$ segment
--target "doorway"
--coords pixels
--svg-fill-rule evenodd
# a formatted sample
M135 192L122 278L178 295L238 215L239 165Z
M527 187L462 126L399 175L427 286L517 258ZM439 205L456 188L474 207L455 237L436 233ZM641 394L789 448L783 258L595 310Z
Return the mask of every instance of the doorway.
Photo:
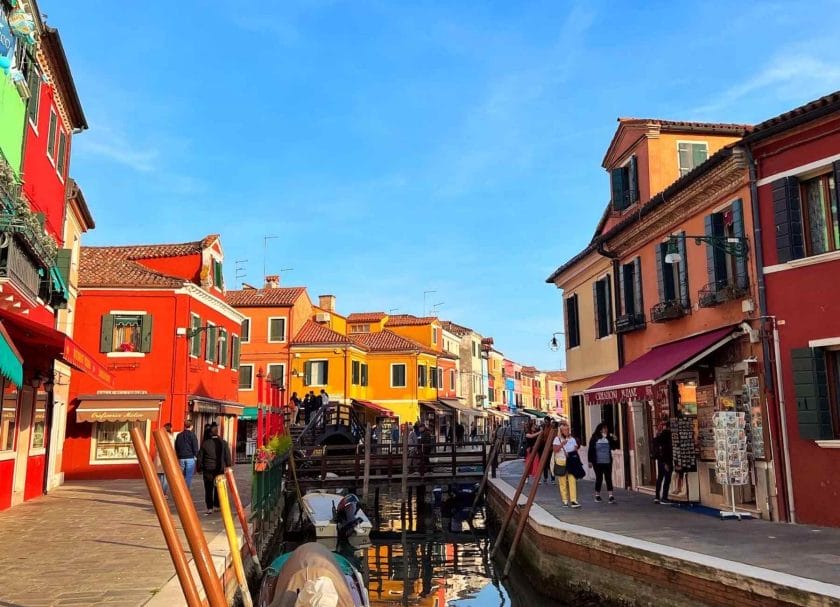
M31 441L33 411L34 407L34 391L30 386L25 386L20 389L19 398L18 419L19 423L12 498L12 506L24 501L28 461Z

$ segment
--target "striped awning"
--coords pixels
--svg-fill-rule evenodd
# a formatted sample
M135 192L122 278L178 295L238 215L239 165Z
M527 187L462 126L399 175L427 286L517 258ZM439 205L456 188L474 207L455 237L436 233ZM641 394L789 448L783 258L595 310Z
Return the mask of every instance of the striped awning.
M76 422L107 422L157 420L161 404L165 398L165 395L143 394L91 394L93 395L79 395L80 404L76 410Z

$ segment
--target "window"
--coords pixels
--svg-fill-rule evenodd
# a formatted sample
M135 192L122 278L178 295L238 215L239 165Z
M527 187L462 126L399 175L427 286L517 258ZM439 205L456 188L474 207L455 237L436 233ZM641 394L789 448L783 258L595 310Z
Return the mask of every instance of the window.
M228 347L228 335L226 329L222 328L218 328L218 335L217 356L216 363L223 366L227 363Z
M391 387L406 387L406 365L402 363L391 364Z
M796 408L800 437L807 440L825 440L840 439L840 351L820 348L803 348L791 350Z
M432 342L433 344L437 344L438 338L438 330L436 327L432 327Z
M611 170L612 206L613 211L620 212L627 208L639 200L637 160L635 154L627 161L625 165Z
M272 343L282 342L286 342L286 319L282 317L275 317L269 319L268 341Z
M840 249L840 211L838 211L838 199L834 175L826 174L802 182L803 218L806 251L806 255L816 255Z
M231 335L231 356L230 365L231 369L235 370L239 368L240 362L241 349L240 344L240 337L236 335Z
M190 329L191 333L190 342L190 355L197 358L201 353L201 318L196 314L191 314L191 322Z
M361 376L361 386L365 387L368 386L368 366L366 363L362 363L360 368Z
M212 260L213 268L213 282L214 286L221 290L224 284L222 261L214 259Z
M18 395L17 388L11 383L0 377L3 386L2 401L0 401L0 452L15 450L18 410L17 405Z
M62 130L60 130L59 134L58 155L56 161L56 167L58 175L62 180L65 178L65 174L67 147L67 134Z
M351 364L351 385L360 385L361 381L361 365L360 361L353 360Z
M27 104L27 115L33 126L37 128L38 122L38 115L40 103L40 95L41 77L37 70L33 69L29 73L28 83L30 94Z
M267 371L268 375L272 378L272 381L276 382L279 380L281 386L285 386L285 364L281 363L275 364L267 364Z
M488 397L490 402L495 402L495 389L493 388L488 388Z
M94 459L102 461L134 459L136 456L130 435L130 430L134 422L97 422L96 426Z
M641 262L640 257L636 257L632 262L621 265L619 276L620 304L623 316L626 320L628 325L635 326L639 321L643 322L644 309L643 304L641 277Z
M33 415L33 419L31 429L31 449L43 449L45 446L46 416L47 394L40 390L36 395L35 409Z
M305 363L304 376L304 383L308 386L326 386L328 383L328 361L324 360L317 361L308 361Z
M584 412L585 410L583 395L575 395L571 397L570 424L570 430L572 435L578 439L582 446L585 446L587 438L586 433Z
M478 342L474 341L472 343L472 356L477 358L478 354Z
M254 370L254 366L251 364L241 364L239 367L239 390L243 390L248 391L253 390Z
M118 313L102 315L100 342L100 351L105 353L118 352L138 352L147 353L151 351L152 331L152 316L147 314Z
M578 296L575 294L566 299L566 321L567 325L566 330L569 349L580 345L580 335L578 309Z
M441 389L445 388L444 387L443 369L439 367L437 370L438 376L437 386Z
M251 319L247 318L242 321L241 326L241 343L250 343L250 333Z
M438 378L437 371L437 367L430 367L430 375L429 380L430 378L429 387L432 388L438 388L437 376Z
M55 147L57 135L57 116L54 109L51 109L50 114L47 148L47 154L50 159L54 159L55 155Z
M370 324L350 324L350 334L369 333L370 331Z
M708 145L704 142L678 142L678 151L679 175L684 176L696 167L705 162L708 157Z
M688 279L686 270L687 264L685 240L683 231L676 240L681 261L674 263L666 263L668 247L668 242L658 243L656 249L657 273L660 303L679 303L683 309L688 309L690 305L688 293Z
M455 383L456 379L455 370L453 369L451 370L450 371L450 390L455 390Z
M602 338L612 334L612 304L610 276L608 275L594 282L593 289L595 306L596 324L596 332L597 338Z
M216 362L217 348L217 327L213 326L208 323L208 327L206 331L205 356L205 360L209 362Z
M426 387L428 382L427 375L427 371L428 369L426 365L418 365L418 387Z
M721 293L728 287L744 290L748 288L747 261L746 257L736 257L727 253L718 247L706 244L708 283L705 293L708 301L701 301L700 305L718 303L719 298L714 295ZM745 234L742 200L738 199L733 202L730 208L705 216L705 235L712 238L722 239L731 238L744 238Z

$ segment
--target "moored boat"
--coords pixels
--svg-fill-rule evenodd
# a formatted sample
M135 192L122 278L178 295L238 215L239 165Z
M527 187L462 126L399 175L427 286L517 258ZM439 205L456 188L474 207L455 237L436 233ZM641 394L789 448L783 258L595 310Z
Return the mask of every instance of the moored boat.
M302 513L314 527L316 538L339 538L368 537L372 524L359 505L358 499L355 495L349 494L344 496L336 494L317 491L313 491L302 496Z

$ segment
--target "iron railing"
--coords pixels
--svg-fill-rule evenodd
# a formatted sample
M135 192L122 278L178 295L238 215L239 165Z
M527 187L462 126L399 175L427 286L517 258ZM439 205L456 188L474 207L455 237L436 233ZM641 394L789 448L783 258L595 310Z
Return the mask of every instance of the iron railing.
M41 289L41 274L38 268L12 234L2 234L0 238L0 276L12 280L19 289L33 301L39 296Z
M617 317L615 323L616 333L624 333L644 328L646 324L644 314L626 314Z
M652 307L650 313L652 322L664 322L683 317L686 313L686 309L679 300L667 300L658 303Z
M743 298L748 293L748 289L740 287L734 282L727 280L722 280L711 282L704 286L698 293L698 303L699 307L713 307L726 302Z

